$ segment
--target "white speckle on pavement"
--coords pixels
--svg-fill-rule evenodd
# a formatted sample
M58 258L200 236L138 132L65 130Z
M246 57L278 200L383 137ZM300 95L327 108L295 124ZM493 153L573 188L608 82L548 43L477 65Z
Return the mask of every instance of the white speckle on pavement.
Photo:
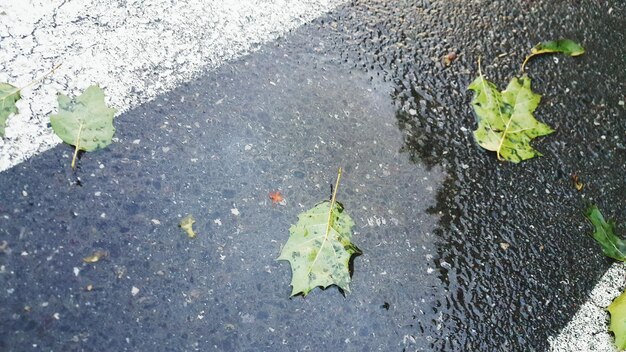
M5 138L0 138L0 171L5 170L61 142L47 125L51 114L57 110L56 92L74 95L78 94L91 84L98 84L105 90L108 104L123 112L167 91L207 70L218 67L224 62L256 50L259 46L345 2L345 0L236 0L214 1L129 0L124 2L87 0L70 1L62 0L22 0L0 2L0 81L22 87L45 74L58 64L62 66L41 82L23 90L21 99L17 104L20 113L8 119Z

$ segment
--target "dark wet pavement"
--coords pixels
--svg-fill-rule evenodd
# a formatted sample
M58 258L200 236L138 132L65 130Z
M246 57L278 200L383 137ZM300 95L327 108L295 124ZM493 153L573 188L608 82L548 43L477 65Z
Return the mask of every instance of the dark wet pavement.
M625 194L626 130L624 99L625 85L624 4L619 2L550 5L542 2L504 3L356 1L244 57L116 118L117 141L105 150L83 155L76 173L69 169L72 147L62 145L0 175L0 239L8 242L0 254L0 315L0 350L43 350L61 351L126 350L318 351L324 348L354 351L513 351L546 350L548 338L565 325L610 263L586 235L589 231L582 213L586 203L594 200L611 217L626 219L621 202ZM581 41L588 51L581 58L539 57L528 66L534 90L544 96L536 116L558 131L533 143L545 156L516 165L502 163L472 142L474 122L466 86L475 78L477 57L482 56L483 72L501 88L516 74L526 52L538 41L565 37ZM346 169L338 197L357 224L354 241L365 254L355 259L352 292L344 298L336 288L313 291L307 298L289 298L289 264L274 261L298 214L328 196L339 165ZM195 215L198 238L189 240L176 224L185 214ZM106 259L92 265L81 262L96 249L108 252ZM267 193L281 189L288 205L272 205ZM571 177L575 172L586 185L581 194L573 188ZM442 57L454 50L457 57L449 67L442 64Z
M7 334L4 347L19 350L33 344L66 350L83 349L87 345L99 350L319 350L328 345L357 350L399 348L418 343L416 330L434 302L440 286L433 260L437 252L433 231L438 217L425 214L427 206L434 206L436 193L444 178L440 167L429 170L412 162L400 151L404 139L396 126L389 85L369 83L365 74L348 72L314 54L276 47L240 60L116 119L118 141L102 152L83 155L75 175L68 168L72 148L59 147L3 174L4 179L18 181L17 188L5 190L2 225L11 253L3 255L5 308ZM355 259L352 292L345 299L336 288L313 292L306 298L289 299L290 265L275 260L299 214L328 197L339 165L345 170L338 197L357 224L354 240L365 254ZM195 215L197 238L190 240L177 225L185 214ZM85 265L81 259L97 250L109 253L103 261ZM272 204L267 193L280 189L288 202L286 206Z

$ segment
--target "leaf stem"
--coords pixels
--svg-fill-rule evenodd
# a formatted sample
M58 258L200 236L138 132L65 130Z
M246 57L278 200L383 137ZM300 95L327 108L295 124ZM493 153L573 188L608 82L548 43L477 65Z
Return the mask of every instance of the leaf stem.
M342 173L341 167L339 166L337 179L335 185L331 199L330 207L324 239L317 254L315 258L312 262L309 267L309 272L311 272L313 266L319 257L321 250L325 244L328 239L331 227L333 211L336 200L336 196L339 183Z
M16 88L7 94L1 97L0 96L0 100L5 100L6 98L11 96L41 81L47 77L48 76L54 73L62 64L63 63L60 63L52 68L51 70L40 77L37 78L33 80L27 84L19 88Z
M336 181L336 182L332 196L331 201L331 210L332 212L332 208L336 200L337 189L338 189L340 179L342 174L342 170L340 166L338 170L338 175Z
M533 53L529 54L531 55L526 56L526 57L521 67L521 72L524 73L525 71L525 66L530 59L539 54Z
M325 235L325 241L330 231L332 221L332 217L335 201L336 203L336 196L339 184L340 179L342 174L342 170L339 166L338 173L338 174L333 192L330 205L329 213Z
M75 150L73 156L71 164L71 167L74 171L75 167L75 164L77 156L79 150L80 138L83 127L84 122L82 121L81 121L78 132L75 146Z
M55 66L48 72L41 76L42 77L37 78L26 85L18 89L20 90L17 91L20 91L33 85L41 81L47 77L48 76L54 73L62 64L63 63L60 63Z

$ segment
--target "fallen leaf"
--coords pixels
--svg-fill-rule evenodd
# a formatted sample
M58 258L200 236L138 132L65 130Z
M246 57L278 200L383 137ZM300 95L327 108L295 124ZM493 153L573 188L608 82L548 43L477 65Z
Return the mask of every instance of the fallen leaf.
M613 301L607 308L607 310L610 314L610 322L609 331L613 332L615 339L615 345L619 351L626 349L626 292L622 292L622 294Z
M196 221L192 215L188 215L180 221L179 226L180 227L186 232L189 238L195 238L196 234L193 230L193 225Z
M301 293L304 297L317 286L324 288L334 284L344 291L349 292L349 284L351 280L349 269L349 262L352 256L362 252L351 242L353 221L344 211L342 204L336 201L337 188L341 174L340 168L331 201L323 201L312 208L298 215L298 222L290 228L290 236L282 250L278 260L290 261L292 276L291 284L292 288L291 297Z
M443 57L442 62L445 67L449 66L453 63L452 62L456 60L457 56L456 52L452 51L451 51Z
M572 182L576 190L580 192L584 187L584 185L581 181L580 183L579 176L575 173L571 175Z
M478 121L478 127L473 133L475 139L479 145L488 150L495 151L499 160L507 160L515 163L541 155L543 155L530 146L530 141L537 137L546 135L555 132L549 126L536 120L532 114L540 102L541 95L532 92L530 78L524 74L521 78L514 77L503 92L499 92L496 86L484 78L479 67L479 75L470 85L468 89L473 90L475 94L471 103Z
M560 39L562 40L546 41L538 44L531 49L531 54L535 55L547 53L563 53L567 55L575 57L581 55L585 53L584 47L578 43L568 39Z
M283 204L284 202L284 198L282 195L280 191L275 191L273 192L269 192L269 197L273 204Z
M76 156L79 150L88 151L93 151L107 146L112 142L112 138L115 132L113 125L113 119L117 110L106 106L104 98L104 91L99 87L94 85L89 87L79 96L72 100L68 97L62 94L58 95L59 112L55 115L50 115L50 120L52 128L57 136L61 138L65 143L75 146L74 156L72 160L72 169L75 165Z
M596 205L592 205L588 209L585 215L594 227L594 232L592 236L600 245L604 254L607 256L620 261L626 261L626 243L614 233L614 222L609 222L607 223Z
M531 49L531 53L525 59L522 65L522 71L523 73L526 64L532 57L543 54L552 53L562 53L573 57L581 55L585 53L585 49L580 44L569 39L560 39L562 40L545 41L536 45L536 46Z
M0 83L0 137L4 137L5 133L6 122L8 118L11 114L17 114L18 110L15 103L21 98L20 89L14 86L7 83Z
M83 262L88 263L95 263L99 261L101 259L107 256L108 253L105 251L98 250L94 252L93 253L93 254L83 258Z

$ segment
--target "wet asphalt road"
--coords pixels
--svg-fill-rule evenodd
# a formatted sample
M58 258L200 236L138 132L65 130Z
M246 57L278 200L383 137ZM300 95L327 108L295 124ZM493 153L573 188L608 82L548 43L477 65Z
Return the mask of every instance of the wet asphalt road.
M336 349L359 351L541 351L547 348L547 337L558 334L610 263L586 235L590 230L582 214L587 202L596 202L611 218L626 219L621 202L625 195L626 126L623 102L626 82L625 3L591 1L551 5L547 2L359 1L346 5L250 55L225 66L117 118L117 142L103 151L83 155L76 173L69 169L72 147L61 145L0 175L0 240L8 241L0 256L1 303L0 349L10 351L172 350L280 351ZM545 156L516 165L503 163L474 144L471 134L474 123L466 87L476 76L478 56L482 57L483 72L501 88L515 74L527 51L538 41L564 37L582 41L588 53L579 58L539 57L528 66L534 90L544 96L536 116L558 131L533 143ZM338 196L358 225L354 241L365 254L355 259L352 292L344 298L335 288L314 291L306 298L288 298L290 273L287 263L274 261L298 213L327 197L338 166L346 168ZM195 214L198 238L189 241L176 225L185 214ZM287 199L287 206L272 205L266 193L280 188ZM96 249L109 255L94 265L81 262ZM575 172L586 185L582 193L574 190L570 177ZM458 58L449 66L442 65L442 57L453 50Z

